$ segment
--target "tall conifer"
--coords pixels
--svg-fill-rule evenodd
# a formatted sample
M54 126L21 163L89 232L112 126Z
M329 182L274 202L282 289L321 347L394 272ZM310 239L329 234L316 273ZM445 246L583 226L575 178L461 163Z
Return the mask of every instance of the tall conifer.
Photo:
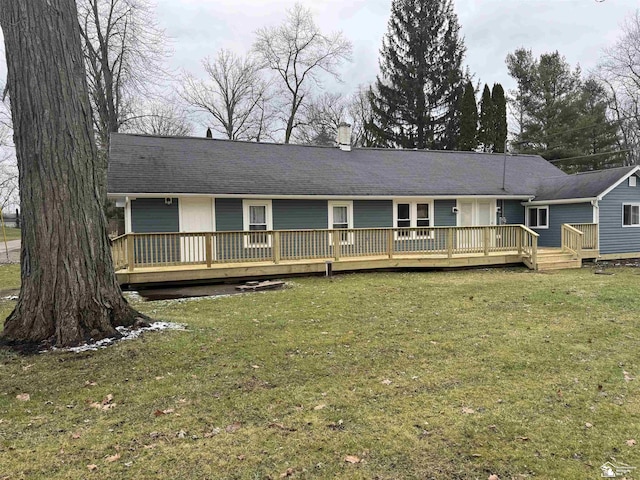
M458 149L464 151L472 151L476 149L478 145L477 135L478 131L478 113L475 94L475 89L469 80L465 86L464 92L461 103L461 108L460 135L458 145Z
M507 117L505 93L501 84L497 83L493 85L492 94L493 111L494 115L493 124L493 132L494 136L493 145L493 151L497 153L503 153L505 150L505 145L507 138Z
M462 64L465 51L457 17L453 10L452 0L393 0L388 28L381 51L380 70L372 100L373 120L369 127L377 145L387 147L446 149L455 149L460 131L460 116L459 105L464 83Z
M490 88L485 84L480 105L479 126L478 139L484 152L493 152L494 132L494 111Z

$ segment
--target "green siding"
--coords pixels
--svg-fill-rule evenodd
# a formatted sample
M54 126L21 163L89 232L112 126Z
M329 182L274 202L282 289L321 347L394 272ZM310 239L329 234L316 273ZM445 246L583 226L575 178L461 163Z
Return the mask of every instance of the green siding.
M456 214L453 212L453 208L456 207L456 200L455 199L451 200L434 200L434 211L435 217L433 222L433 226L438 226L449 227L456 226L457 222Z
M273 228L277 230L323 229L328 228L328 205L326 200L272 200Z
M627 179L605 196L599 203L600 253L604 254L623 253L640 252L640 227L622 227L622 214L623 204L628 203L640 204L640 181L637 187L629 187Z
M579 203L577 204L555 204L549 206L549 228L545 229L532 227L532 229L540 235L538 242L539 246L561 247L561 228L564 223L591 223L593 220L593 206L589 203Z
M354 218L354 228L389 228L393 226L393 202L390 200L356 200L353 202Z
M243 231L243 214L242 199L215 199L216 231Z
M144 198L131 201L131 218L132 232L137 233L174 232L179 232L179 212L178 199L174 198L170 205L165 205L165 198Z

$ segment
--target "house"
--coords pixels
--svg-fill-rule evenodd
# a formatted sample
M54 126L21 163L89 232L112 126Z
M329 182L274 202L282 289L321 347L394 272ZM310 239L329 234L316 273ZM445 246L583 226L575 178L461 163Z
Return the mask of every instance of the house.
M14 228L20 227L19 226L19 214L17 209L15 213L8 213L10 212L5 213L3 212L2 218L5 227Z
M125 234L184 234L179 242L161 248L166 263L204 261L204 239L197 240L200 253L185 258L187 232L213 232L222 239L222 232L245 232L240 245L228 246L223 253L217 245L213 261L229 258L229 249L243 250L242 259L255 259L256 248L265 250L260 255L274 255L271 231L342 231L340 243L355 250L353 239L363 229L392 229L394 245L386 248L409 251L420 239L431 242L420 249L445 250L444 230L439 227L493 227L485 251L505 241L495 229L501 225L526 225L540 247L563 247L563 234L583 236L581 247L600 257L640 256L640 222L640 186L636 185L639 166L568 175L539 156L467 152L353 148L343 143L337 148L233 141L198 138L113 134L111 139L108 188L109 196L125 209ZM456 248L465 243L479 248L478 231L462 242L460 230L455 235ZM304 249L297 239L296 250Z

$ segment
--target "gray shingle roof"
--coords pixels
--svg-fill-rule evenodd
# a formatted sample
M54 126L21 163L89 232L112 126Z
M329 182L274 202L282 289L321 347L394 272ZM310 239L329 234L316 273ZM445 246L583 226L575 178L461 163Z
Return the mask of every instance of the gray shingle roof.
M568 175L552 177L542 180L537 190L535 200L537 201L582 198L592 198L597 197L635 168L635 166L630 166L603 170L579 173L574 175Z
M345 152L335 148L231 141L181 137L162 137L113 133L111 138L108 186L109 194L137 193L283 195L359 196L513 195L525 197L534 194L542 178L567 176L540 156L529 155L505 155L467 152L379 149L355 149ZM506 162L505 186L503 190L503 170Z

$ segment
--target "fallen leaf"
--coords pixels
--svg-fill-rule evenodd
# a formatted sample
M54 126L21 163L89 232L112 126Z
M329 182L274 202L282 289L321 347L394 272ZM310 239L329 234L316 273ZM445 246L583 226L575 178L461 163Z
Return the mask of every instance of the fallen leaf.
M326 407L326 404L320 404L316 406L315 405L314 410L320 410Z
M462 409L462 413L465 414L474 414L476 413L474 409L469 407L463 407Z
M16 397L17 400L24 401L30 401L30 394L26 393L22 393L24 394L18 394Z
M98 384L95 382L90 381L86 380L84 386L86 387L91 386L95 386Z
M345 462L353 464L356 464L361 462L361 459L358 457L354 455L347 455L344 460L345 460Z
M33 364L29 364L27 365L22 367L22 370L25 371L26 371L32 367L33 367Z
M210 438L221 433L221 429L217 427L215 428L214 428L209 432L204 433L204 438Z
M88 466L87 464L87 468L91 471L94 471L98 469L97 465L93 464L89 464Z
M159 380L157 381L164 379L164 376L157 376L156 375L155 380Z
M389 385L393 382L391 380L387 379L383 380L380 382L385 385Z
M113 400L114 398L112 394L108 394L102 401L102 404L105 405L110 404Z
M244 460L245 460L246 456L241 454L242 455L238 455L236 458L241 461Z
M637 443L635 439L630 439L626 441L626 444L629 446L635 446Z
M186 437L187 433L186 431L182 430L181 430L175 435L180 439L184 439Z
M628 382L635 379L635 377L631 377L629 373L630 372L624 371L623 370L624 380Z
M286 427L284 424L280 423L272 423L268 425L271 428L276 428L285 431L295 432L297 430L294 428L290 427Z
M252 368L257 369L261 368L260 367L259 365L252 365Z
M280 478L285 478L293 475L294 473L294 469L290 467L291 468L287 468L287 469L284 473L280 474Z
M106 457L106 461L110 463L114 462L120 459L120 457L121 457L119 453L114 454L114 455Z
M71 435L72 440L73 439L77 439L81 438L81 433L77 432L76 432Z
M491 474L488 478L488 480L499 480L499 479L498 475L494 474Z
M517 437L517 439L525 442L529 440L529 437L523 436L519 436L521 437Z
M585 425L586 428L590 428L593 427L593 424L592 424L588 422L586 422Z
M228 433L233 433L237 431L241 428L241 423L239 422L234 422L226 427L225 430Z
M164 411L158 409L154 411L154 416L156 416L157 417L165 414Z

